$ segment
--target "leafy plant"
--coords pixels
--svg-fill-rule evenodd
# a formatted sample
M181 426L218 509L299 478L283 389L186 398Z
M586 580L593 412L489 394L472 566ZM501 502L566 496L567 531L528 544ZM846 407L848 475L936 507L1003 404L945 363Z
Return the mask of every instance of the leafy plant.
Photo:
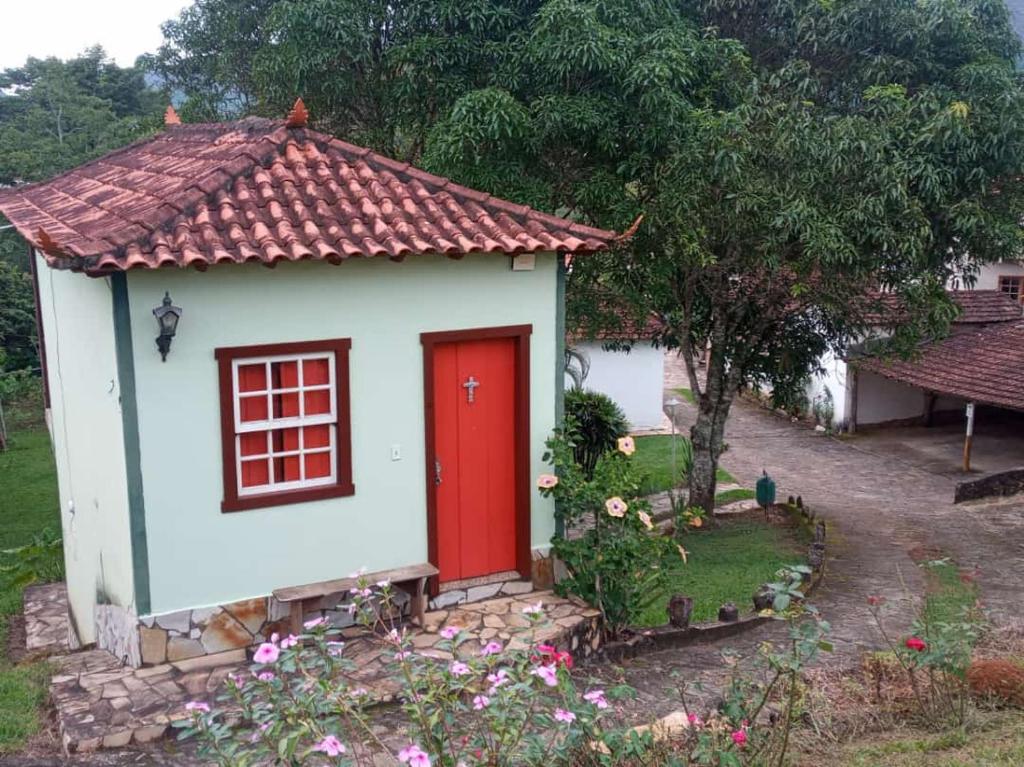
M666 574L663 562L675 550L668 540L659 534L650 515L650 505L639 493L642 477L630 459L635 447L630 437L619 439L619 448L599 456L590 477L576 460L577 434L570 424L548 440L544 461L554 464L556 475L543 475L537 480L541 492L557 499L556 513L564 523L566 535L552 538L553 553L565 566L567 574L556 586L557 592L574 594L600 610L605 620L605 629L612 636L616 635L661 592Z
M834 399L830 389L826 386L822 393L815 396L812 407L812 411L815 418L816 424L823 426L827 432L831 432L834 424L835 408Z
M23 587L36 582L54 582L62 580L64 576L64 565L62 539L60 533L48 528L32 536L32 541L25 545L0 551L0 577L14 587Z
M606 732L602 721L623 689L578 691L570 674L572 656L545 645L534 644L516 651L496 640L477 646L459 625L443 626L435 650L449 654L449 661L417 653L410 637L394 623L393 588L387 583L371 584L363 577L353 591L352 609L362 626L378 635L388 659L388 673L399 682L398 700L411 741L396 757L411 767L559 765L613 764L620 748L637 748L637 740ZM306 622L302 636L272 637L257 648L250 671L231 676L216 706L200 700L189 703L190 719L177 723L181 738L197 737L201 755L219 765L287 764L292 765L349 765L375 763L373 753L391 753L367 718L368 692L349 681L348 674L356 669L335 629L323 618ZM543 605L525 607L524 614L538 632L545 624Z
M601 393L577 388L565 392L565 419L567 424L571 422L574 441L573 450L574 460L582 468L587 479L592 478L596 464L603 454L615 448L617 440L627 434L628 424L622 409L609 397Z
M794 584L802 580L800 568L787 568L780 572L779 581L770 585L776 590L776 605L772 617L787 624L787 639L778 646L770 642L762 642L750 668L736 661L730 663L732 670L722 703L705 718L687 708L691 726L684 735L682 746L687 763L720 767L759 767L784 765L790 747L793 724L799 715L803 670L822 652L830 652L833 646L826 640L830 629L815 607L801 600L792 600ZM777 702L775 711L768 717L763 716L765 709L771 701ZM687 690L684 685L682 692L685 707Z

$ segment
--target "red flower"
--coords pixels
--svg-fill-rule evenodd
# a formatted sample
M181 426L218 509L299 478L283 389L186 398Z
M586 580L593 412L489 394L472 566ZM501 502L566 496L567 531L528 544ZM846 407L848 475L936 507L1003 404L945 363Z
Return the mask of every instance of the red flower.
M531 660L535 663L543 665L560 665L568 669L573 669L573 660L570 652L563 652L559 651L553 646L545 644L537 645L538 655L531 656Z
M879 606L885 603L885 597L877 595L872 595L867 597L867 603L871 606Z
M918 637L912 636L905 641L905 646L909 649L919 652L924 651L927 647L926 643Z

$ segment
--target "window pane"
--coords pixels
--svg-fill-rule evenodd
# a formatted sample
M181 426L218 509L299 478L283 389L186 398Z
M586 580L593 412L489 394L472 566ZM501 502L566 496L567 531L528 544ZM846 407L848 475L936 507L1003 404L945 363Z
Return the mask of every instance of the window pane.
M243 487L251 487L265 485L269 483L269 465L266 459L241 461L241 481Z
M326 358L321 359L305 360L303 363L303 386L321 385L329 384L329 364Z
M307 449L321 447L328 447L330 444L330 433L331 427L327 425L307 427L303 430L304 447Z
M240 448L242 456L264 455L267 453L267 432L247 432L239 435L240 439Z
M298 386L298 365L297 361L283 361L271 363L271 375L274 388L293 388Z
M253 397L242 397L240 400L240 415L241 421L246 422L266 420L268 418L267 403L267 398L264 394Z
M297 392L278 394L273 395L274 419L280 418L295 417L299 415L299 396Z
M238 366L238 390L242 392L265 391L267 387L266 384L266 366L262 363L244 365Z
M282 452L295 450L299 450L299 431L296 427L292 429L282 429L271 431L271 443L274 452Z
M313 415L330 413L331 407L331 390L325 389L304 392L305 403L305 415Z
M274 459L275 483L297 481L300 479L300 469L299 456L287 456Z
M304 456L305 464L306 479L313 479L326 477L330 475L331 466L330 461L331 454L328 452L307 454Z

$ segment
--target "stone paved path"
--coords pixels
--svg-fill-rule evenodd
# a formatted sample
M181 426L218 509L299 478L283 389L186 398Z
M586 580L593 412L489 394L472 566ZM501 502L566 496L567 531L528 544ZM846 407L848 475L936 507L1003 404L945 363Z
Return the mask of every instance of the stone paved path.
M954 479L870 450L870 441L835 439L741 400L734 405L726 432L729 448L721 462L742 485L750 488L765 468L776 481L780 499L797 494L829 524L829 555L826 576L814 599L831 625L835 652L822 658L825 664L856 664L863 650L882 646L865 606L868 595L886 596L888 625L895 631L907 628L924 587L917 561L951 555L963 569L974 569L991 619L998 625L1021 625L1021 606L1024 602L1024 498L953 506ZM606 683L622 680L637 688L641 698L629 707L648 716L661 715L679 707L675 679L704 683L713 698L724 677L720 652L727 647L749 655L763 639L780 635L775 625L717 645L666 650L629 661L618 668L592 669ZM666 401L676 386L690 387L679 365L670 358L666 368ZM686 434L696 413L694 407L684 402L676 411L677 428Z

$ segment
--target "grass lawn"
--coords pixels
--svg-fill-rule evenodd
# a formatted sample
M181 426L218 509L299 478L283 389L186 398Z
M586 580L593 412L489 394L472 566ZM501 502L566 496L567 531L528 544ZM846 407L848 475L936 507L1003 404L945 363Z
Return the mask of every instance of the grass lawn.
M715 495L715 506L722 506L739 501L753 499L756 497L756 493L750 489L742 488L734 488Z
M969 728L936 733L910 728L864 736L842 745L829 745L823 752L827 751L828 763L840 767L991 767L1015 767L1024 764L1024 712L1017 710L979 711L976 719ZM820 765L822 754L802 754L798 752L792 763L799 765Z
M636 452L633 457L635 463L644 471L648 478L642 490L645 495L665 491L682 484L682 477L677 475L677 481L673 483L672 460L672 435L655 435L636 438ZM736 481L729 472L720 467L716 474L718 483L732 483ZM676 434L678 452L680 443L685 437Z
M672 391L678 394L685 400L691 404L695 404L695 398L693 393L691 389L682 387L673 389Z
M10 450L0 454L0 529L0 549L11 548L30 542L33 536L47 528L58 530L60 525L55 470L48 435L44 427L10 433ZM49 669L45 663L29 663L12 666L6 656L7 616L21 609L21 590L0 582L0 753L17 749L40 728L40 707L45 700Z
M687 535L683 543L689 553L687 565L679 561L671 574L670 585L651 607L638 616L637 624L647 626L664 625L667 621L666 605L670 594L682 594L692 597L694 601L692 620L696 622L715 619L722 603L733 601L742 611L752 606L752 595L762 583L774 580L775 572L784 566L801 562L802 547L797 538L798 533L790 529L765 525L752 519L723 523L719 528Z

